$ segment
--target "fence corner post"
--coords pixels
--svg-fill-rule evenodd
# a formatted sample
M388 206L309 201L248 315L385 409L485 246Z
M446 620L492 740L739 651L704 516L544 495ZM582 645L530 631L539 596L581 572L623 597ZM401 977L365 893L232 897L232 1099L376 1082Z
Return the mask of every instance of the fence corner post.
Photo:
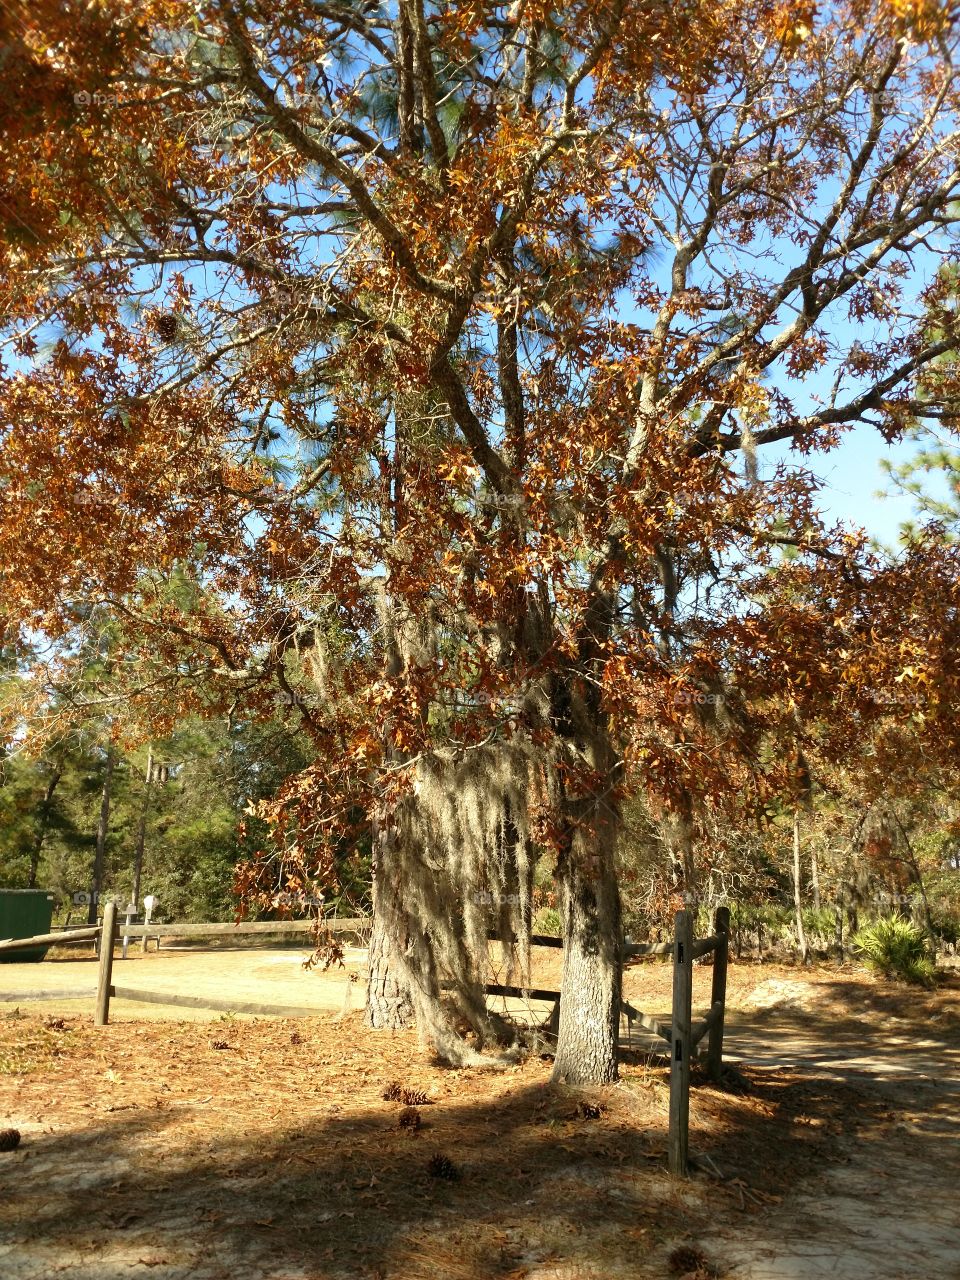
M672 1018L669 1126L669 1168L671 1173L683 1176L687 1174L689 1134L689 1100L690 1078L693 956L693 921L689 910L681 910L676 913L675 924Z
M720 1008L710 1028L708 1044L707 1065L710 1078L715 1082L719 1082L721 1078L728 960L729 949L730 913L728 907L722 906L716 912L714 931L718 939L714 954L711 1001L711 1008L719 1004Z
M109 1007L112 976L113 955L117 934L117 910L115 902L109 901L105 903L100 941L98 981L95 1016L95 1026L107 1026L109 1019Z

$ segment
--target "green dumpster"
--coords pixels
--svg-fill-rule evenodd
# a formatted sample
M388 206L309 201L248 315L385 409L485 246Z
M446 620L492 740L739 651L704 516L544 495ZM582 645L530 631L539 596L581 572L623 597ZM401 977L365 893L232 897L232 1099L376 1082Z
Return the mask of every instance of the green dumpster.
M54 903L54 894L46 890L16 890L0 889L0 940L26 938L50 933ZM41 961L45 957L47 946L28 949L0 952L0 962L20 963Z

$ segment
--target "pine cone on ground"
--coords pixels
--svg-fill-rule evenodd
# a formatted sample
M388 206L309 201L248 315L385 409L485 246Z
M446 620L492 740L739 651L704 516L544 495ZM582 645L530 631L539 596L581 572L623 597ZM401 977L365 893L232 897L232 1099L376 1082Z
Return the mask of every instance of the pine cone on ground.
M405 1129L414 1132L418 1131L421 1127L422 1122L419 1110L413 1106L406 1106L400 1113L398 1119L398 1125L401 1129Z
M19 1146L21 1139L21 1134L17 1129L8 1129L0 1130L0 1152L6 1152L15 1150Z
M715 1273L702 1250L692 1245L683 1245L674 1249L668 1257L668 1267L671 1274L683 1277L692 1276L712 1277Z
M584 1119L596 1120L601 1118L602 1110L601 1106L589 1102L581 1101L578 1105L577 1112L578 1116Z
M426 1093L420 1090L407 1088L403 1088L400 1092L399 1099L405 1105L411 1107L417 1107L425 1105L429 1105L431 1101Z
M427 1170L430 1176L450 1181L459 1180L460 1172L450 1159L442 1153L436 1153L430 1159L427 1166Z
M398 1082L394 1081L386 1085L382 1093L383 1100L392 1101L400 1101L404 1090Z

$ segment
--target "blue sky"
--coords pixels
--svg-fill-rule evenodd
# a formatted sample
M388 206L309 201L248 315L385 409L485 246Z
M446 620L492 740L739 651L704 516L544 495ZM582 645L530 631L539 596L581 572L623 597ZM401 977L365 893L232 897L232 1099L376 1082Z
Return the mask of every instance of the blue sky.
M896 543L900 524L916 515L913 500L898 493L882 498L877 497L878 490L891 490L890 482L880 467L882 458L897 464L912 458L918 446L910 442L888 447L878 433L865 426L860 426L846 437L839 446L828 453L803 458L787 450L778 455L786 461L794 461L814 472L825 482L820 495L820 505L826 516L864 527L872 536L889 545ZM777 455L766 454L770 462Z

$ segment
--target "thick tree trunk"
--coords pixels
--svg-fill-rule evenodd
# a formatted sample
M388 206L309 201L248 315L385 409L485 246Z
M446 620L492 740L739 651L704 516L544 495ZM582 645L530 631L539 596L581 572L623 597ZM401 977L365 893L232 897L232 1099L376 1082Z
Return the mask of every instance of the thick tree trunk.
M617 1054L620 1008L622 953L619 889L612 857L601 857L592 864L571 849L561 878L565 922L563 970L558 1041L552 1078L574 1085L610 1083L617 1079Z
M374 815L374 927L370 952L370 980L366 1014L368 1026L394 1028L416 1023L422 1044L451 1066L502 1067L516 1061L518 1049L516 1030L485 1005L484 981L487 964L487 929L480 929L480 937L468 937L465 924L467 886L424 845L436 836L433 823L423 823L420 810L404 813L401 805L386 820L381 812ZM473 1043L465 1037L469 1030L476 1037ZM472 954L470 943L476 943L476 954Z
M400 1030L413 1026L414 1012L408 986L392 952L393 946L382 918L375 910L369 949L368 968L369 973L365 1017L365 1024L378 1030Z
M565 821L565 837L559 851L556 874L563 912L564 956L557 1046L552 1079L574 1085L611 1083L617 1079L622 967L622 929L617 858L622 822L618 793L623 762L610 737L608 716L596 678L584 678L584 673L603 660L602 640L612 632L615 614L613 597L601 590L597 590L585 617L577 666L564 677L554 679L551 692L552 723L566 742L556 778Z
M558 859L557 870L564 920L564 964L562 977L558 1041L552 1078L575 1085L610 1083L617 1079L622 966L622 923L616 858L622 818L615 797L616 760L603 728L595 725L592 758L595 779L606 779L605 788L579 798L565 797L569 823L567 842Z
M413 1026L415 1014L404 966L394 951L399 942L392 938L390 926L393 915L386 910L389 887L387 860L390 855L389 841L384 838L381 825L375 817L373 831L374 857L372 895L373 899L373 921L368 956L368 983L365 1016L365 1024L375 1029L400 1030Z

